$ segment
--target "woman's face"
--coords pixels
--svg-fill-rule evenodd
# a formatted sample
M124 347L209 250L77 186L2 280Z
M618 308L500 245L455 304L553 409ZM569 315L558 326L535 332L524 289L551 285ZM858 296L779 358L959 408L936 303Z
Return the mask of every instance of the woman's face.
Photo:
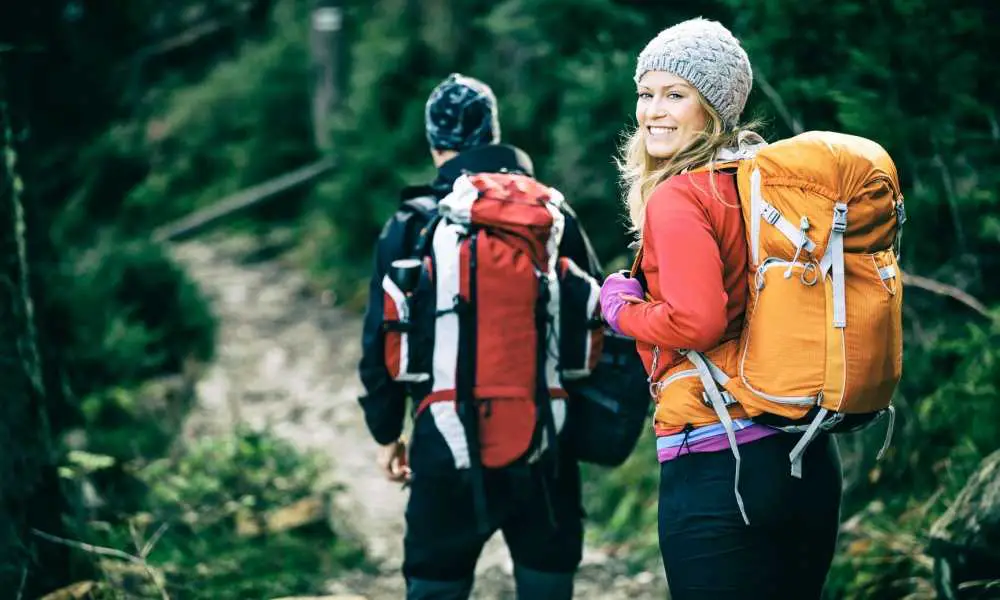
M681 78L671 73L660 71L648 71L640 78L637 91L636 118L644 139L647 153L654 158L667 159L672 157L689 145L706 126L708 116L699 99L697 90Z

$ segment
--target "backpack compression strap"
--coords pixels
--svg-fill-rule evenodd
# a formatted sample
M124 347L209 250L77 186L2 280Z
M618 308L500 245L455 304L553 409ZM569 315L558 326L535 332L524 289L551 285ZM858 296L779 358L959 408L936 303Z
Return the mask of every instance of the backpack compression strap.
M478 531L483 534L488 533L489 527L479 432L479 405L475 397L475 388L477 336L477 318L475 310L477 291L477 249L478 233L472 233L469 239L469 299L459 307L458 317L460 321L459 336L459 345L460 349L456 375L456 407L465 431L469 454L471 483L472 487L474 508Z
M741 457L735 435L733 422L728 412L728 407L736 402L729 396L724 396L718 386L724 385L729 381L729 377L698 352L690 351L680 351L683 355L687 357L697 369L704 388L704 399L715 411L726 433L736 464L734 483L734 493L744 522L749 525L749 521L739 489L739 484Z

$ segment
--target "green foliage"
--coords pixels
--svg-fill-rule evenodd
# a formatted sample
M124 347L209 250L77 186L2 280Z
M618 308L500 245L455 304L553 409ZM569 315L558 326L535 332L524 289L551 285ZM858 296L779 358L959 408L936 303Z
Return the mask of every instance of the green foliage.
M830 587L834 597L878 597L895 598L930 590L930 558L926 555L927 535L931 525L955 498L983 459L1000 446L1000 430L995 426L1000 420L1000 313L997 317L991 325L970 324L954 330L946 339L937 340L932 350L920 349L933 357L935 368L924 373L935 381L933 392L916 402L903 397L896 404L902 407L912 407L914 412L904 414L904 432L885 459L866 474L870 484L853 504L862 504L844 534L831 576ZM910 346L918 348L919 340Z
M82 396L109 386L128 386L157 375L179 372L187 361L205 361L212 357L215 340L215 319L198 288L164 251L164 247L148 242L124 242L108 239L87 250L67 258L66 270L57 281L62 284L50 309L60 314L74 326L65 330L64 353L70 361L69 376L73 390Z
M945 279L962 284L974 293L985 292L983 268L998 268L993 258L1000 242L995 223L1000 175L993 166L1000 159L996 107L1000 92L994 66L975 61L968 48L991 47L1000 42L1000 34L990 23L996 10L973 0L954 3L943 0L923 0L916 2L880 2L871 11L854 2L833 6L772 0L750 4L729 0L738 11L732 24L749 52L757 75L755 105L762 108L786 106L787 117L775 110L777 136L793 132L793 122L807 129L831 128L876 139L888 149L897 162L911 219L907 230L915 235L903 254L904 266L938 270ZM933 235L934 243L920 243L922 233ZM814 26L822 13L823 27Z
M588 516L598 527L591 533L601 545L605 545L617 556L635 568L645 568L657 562L660 556L658 546L658 512L659 471L655 466L655 456L648 450L654 446L654 439L651 430L647 430L640 439L635 452L621 467L610 469L587 465L582 466L584 486L583 498Z
M134 475L146 487L141 511L128 516L127 523L109 521L101 526L103 545L134 553L147 549L148 561L156 573L162 573L164 589L173 597L212 600L276 597L286 595L313 593L343 568L363 564L362 550L331 532L324 513L306 521L299 526L284 530L268 525L268 515L314 498L324 506L337 487L325 482L326 465L318 455L299 452L292 445L268 432L257 432L241 429L233 435L200 439L178 455L139 464ZM153 584L146 576L141 587L149 592Z
M326 466L318 455L298 453L291 444L271 434L240 430L235 436L204 440L192 445L180 458L164 458L152 462L140 471L140 478L150 486L149 510L165 518L177 518L196 506L212 510L199 516L200 524L209 525L232 515L242 506L260 512L280 507L309 496L316 481L320 479Z
M603 259L624 261L626 238L612 157L620 134L632 119L631 60L642 37L655 34L658 24L684 14L684 2L668 7L629 8L606 0L526 2L522 0L407 3L391 0L354 4L346 21L358 29L350 50L350 75L345 103L333 129L340 169L314 194L316 214L304 231L301 259L322 283L335 289L342 304L358 308L365 302L362 283L369 273L372 246L384 222L397 207L399 190L405 184L423 183L434 177L423 128L424 102L431 89L449 73L457 70L487 80L498 96L502 138L532 154L538 176L561 190L587 226ZM697 3L698 10L714 13L725 11L719 4Z
M284 507L314 495L333 493L333 489L319 485L325 465L315 456L299 453L289 444L269 434L241 431L234 437L201 441L179 459L165 459L152 463L139 476L151 487L148 506L155 523L170 522L172 531L164 536L152 557L169 574L173 574L177 588L185 590L185 597L219 600L253 597L272 597L313 591L344 565L357 564L361 557L358 549L332 535L325 522L300 530L266 534L258 538L240 537L236 532L236 517L260 518L266 511Z
M218 63L204 79L177 89L169 89L146 123L142 149L148 154L149 172L141 182L129 191L116 218L118 224L137 224L143 228L170 220L247 187L279 175L315 159L309 105L309 59L306 46L307 18L301 3L283 2L275 10L272 34L260 40L247 42L233 58ZM259 216L295 214L287 205L295 206L302 198L300 192L283 199L284 209L276 213L273 208L262 211Z
M38 447L18 443L24 459L59 460L57 441L67 428L82 425L86 432L73 431L71 446L90 452L69 454L61 474L69 478L86 477L91 486L83 490L104 502L98 512L116 526L122 510L133 510L144 501L143 491L131 472L138 461L161 455L173 441L188 405L159 407L143 381L184 372L212 357L216 324L204 298L159 245L146 241L150 228L222 195L279 174L314 158L308 112L305 2L281 2L266 44L250 39L260 32L260 18L228 18L246 10L267 16L269 2L261 0L163 3L142 0L113 8L104 4L40 0L12 21L19 25L5 34L0 93L10 105L29 222L27 247L40 337L45 398L12 398L11 404L32 417L10 422ZM262 565L265 552L281 552L314 574L325 572L326 555L317 556L316 548L329 543L329 536L305 542L299 534L218 549L233 564ZM91 539L78 507L64 506L58 489L48 489L44 505L17 501L42 516L33 524L58 534L61 519L83 539ZM42 579L57 581L68 578L67 547L49 543L37 557L44 568L38 578L30 574L25 596L37 597ZM295 210L301 194L284 197L285 206L254 214L261 219L284 218ZM305 579L314 575L277 576L259 589L295 589L290 577ZM236 55L210 72L205 85L190 84L201 77L205 67L228 53ZM49 464L33 469L38 476L56 475ZM15 476L27 494L31 481Z

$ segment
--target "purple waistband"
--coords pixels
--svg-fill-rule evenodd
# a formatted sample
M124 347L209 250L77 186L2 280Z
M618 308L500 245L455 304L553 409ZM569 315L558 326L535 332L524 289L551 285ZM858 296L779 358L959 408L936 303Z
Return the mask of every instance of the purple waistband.
M731 449L724 427L718 423L690 431L687 434L683 433L657 438L657 453L659 462L664 462L689 453L698 452L712 452ZM740 445L761 439L780 432L778 429L744 420L736 420L734 424L736 442Z

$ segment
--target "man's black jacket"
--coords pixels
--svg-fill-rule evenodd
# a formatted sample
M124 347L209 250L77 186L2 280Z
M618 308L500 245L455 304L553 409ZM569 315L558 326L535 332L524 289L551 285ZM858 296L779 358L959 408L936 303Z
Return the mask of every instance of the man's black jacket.
M360 398L368 428L377 442L384 445L396 440L402 432L406 408L406 394L404 386L390 378L384 362L384 335L381 328L383 313L382 280L391 262L407 256L411 249L406 247L406 240L413 238L414 225L410 220L421 216L411 211L399 210L384 226L377 244L363 329L362 356L359 367L360 377L365 389L365 395ZM505 170L533 176L533 166L527 154L513 146L500 144L483 146L463 152L440 166L436 179L430 185L405 188L401 200L422 196L433 196L439 200L449 193L455 180L465 172L498 172ZM603 280L601 267L588 239L580 226L571 208L564 202L565 228L558 254L569 258L599 281Z

